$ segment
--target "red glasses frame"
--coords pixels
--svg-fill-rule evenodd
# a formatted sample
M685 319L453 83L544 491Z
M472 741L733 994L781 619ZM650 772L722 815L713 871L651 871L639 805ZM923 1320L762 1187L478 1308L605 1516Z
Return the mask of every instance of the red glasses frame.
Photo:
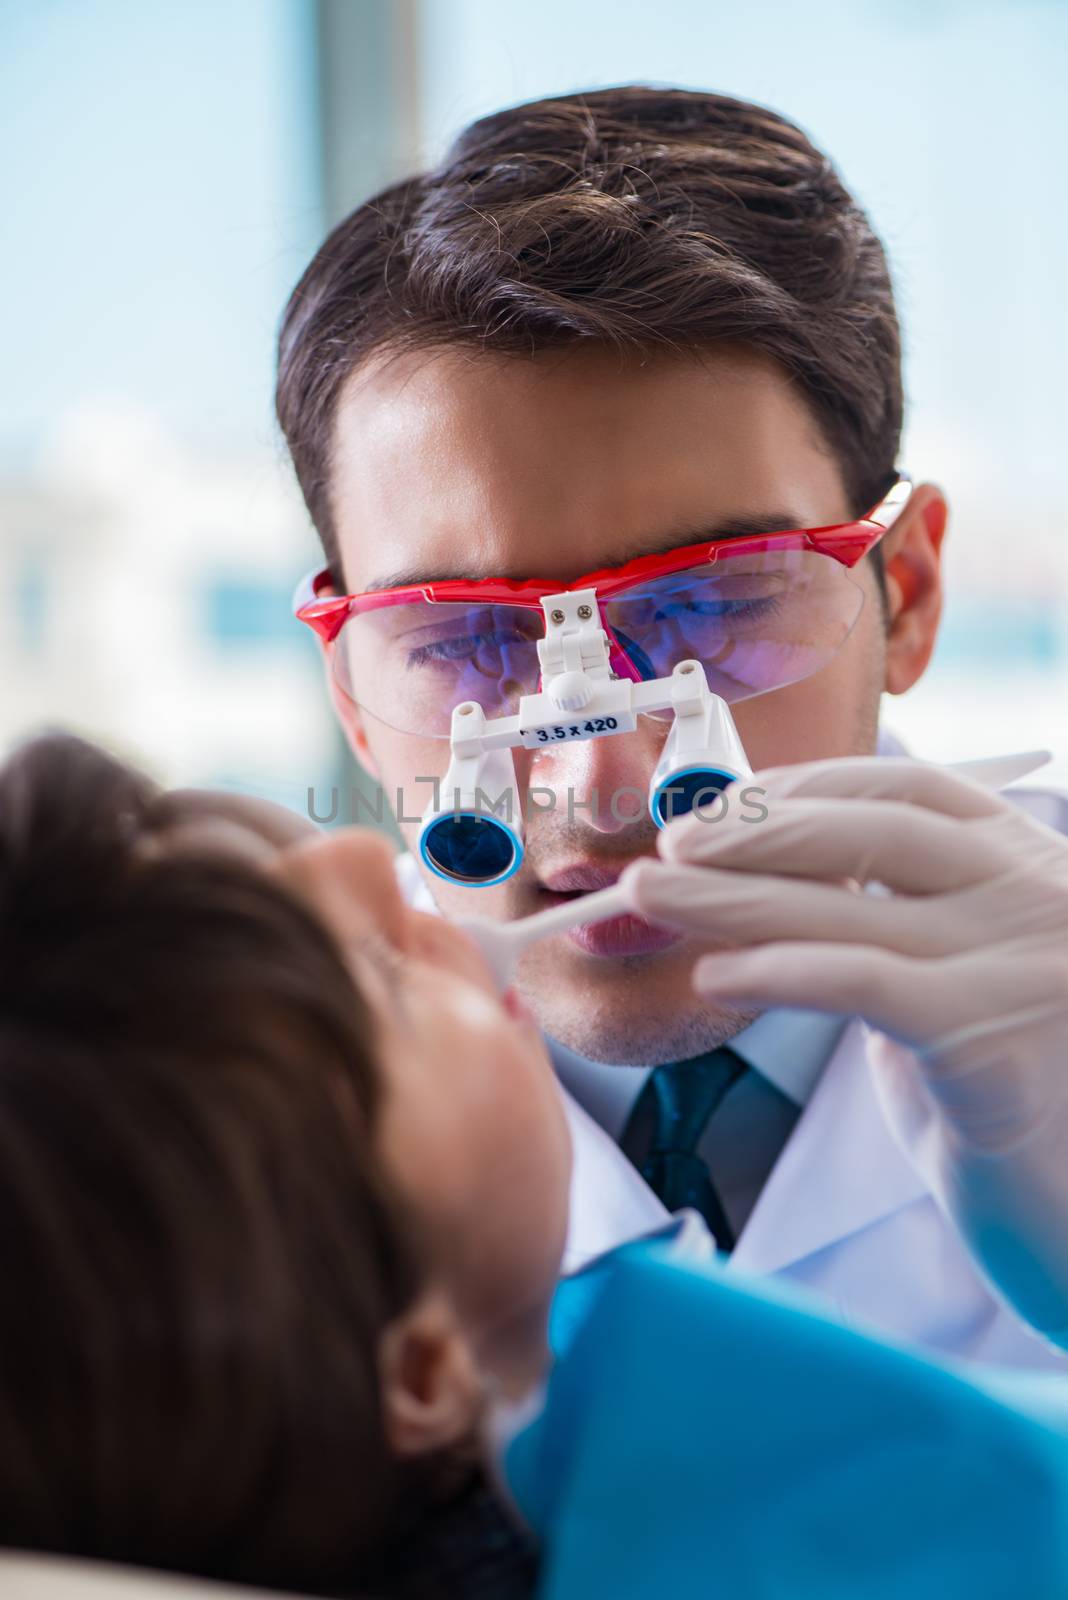
M809 529L790 529L758 535L734 537L728 535L637 558L620 565L598 569L566 583L545 579L512 580L496 578L473 580L456 579L346 595L319 598L322 589L331 581L328 567L304 578L294 598L294 616L311 628L325 644L333 643L350 616L381 608L414 602L502 604L536 610L546 595L593 587L599 598L609 598L639 582L715 562L724 556L760 554L777 550L808 549L827 556L850 569L874 548L904 510L913 488L910 479L901 475L885 497L863 517L848 523ZM623 653L613 667L620 676L639 676Z

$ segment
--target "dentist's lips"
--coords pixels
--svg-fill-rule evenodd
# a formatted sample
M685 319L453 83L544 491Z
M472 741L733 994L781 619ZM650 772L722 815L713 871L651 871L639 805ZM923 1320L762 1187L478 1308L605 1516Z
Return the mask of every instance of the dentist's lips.
M625 914L598 922L580 924L568 930L564 936L585 953L604 958L658 953L679 942L684 936L681 931L652 923L637 915ZM541 893L548 904L558 904L616 883L628 862L613 869L580 864L551 873L541 880Z

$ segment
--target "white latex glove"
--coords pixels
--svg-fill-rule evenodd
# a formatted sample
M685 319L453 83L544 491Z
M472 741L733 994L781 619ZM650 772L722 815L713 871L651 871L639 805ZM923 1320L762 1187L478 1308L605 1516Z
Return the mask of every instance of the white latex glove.
M1027 1321L1052 1341L1068 1347L1068 840L987 790L948 770L907 760L855 758L770 769L746 782L766 791L767 819L752 822L753 807L730 805L720 821L680 817L659 836L663 862L641 862L626 875L637 909L647 916L710 936L729 949L702 958L695 967L694 986L704 998L860 1015L888 1036L873 1040L878 1091L891 1126L990 1280Z

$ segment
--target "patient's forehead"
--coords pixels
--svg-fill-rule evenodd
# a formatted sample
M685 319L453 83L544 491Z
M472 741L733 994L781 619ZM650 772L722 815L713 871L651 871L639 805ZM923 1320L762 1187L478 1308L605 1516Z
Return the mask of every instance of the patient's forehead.
M221 791L185 789L171 791L162 797L154 819L154 834L167 848L231 852L257 864L266 864L282 850L317 835L319 830L309 819L287 808L261 798Z

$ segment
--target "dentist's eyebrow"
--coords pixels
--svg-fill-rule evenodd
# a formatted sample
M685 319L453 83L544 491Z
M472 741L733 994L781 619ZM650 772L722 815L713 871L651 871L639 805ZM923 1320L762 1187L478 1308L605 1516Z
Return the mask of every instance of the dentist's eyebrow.
M676 527L655 538L624 549L600 564L606 566L620 565L642 556L658 554L676 548L723 538L730 539L757 536L802 527L804 522L789 510L727 519L717 524L696 527ZM489 577L518 581L547 577L544 573L526 568L520 571L502 572L498 570L483 571L450 567L425 568L411 567L374 579L360 592L372 592L458 580L473 582ZM570 580L563 579L562 587Z

